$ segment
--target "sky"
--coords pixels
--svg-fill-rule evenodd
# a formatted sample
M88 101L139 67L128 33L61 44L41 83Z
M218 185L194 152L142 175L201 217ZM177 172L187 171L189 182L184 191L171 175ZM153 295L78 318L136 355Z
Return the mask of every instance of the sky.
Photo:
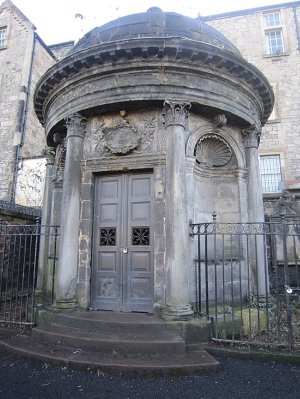
M77 40L87 32L96 26L100 26L109 21L125 15L141 12L145 12L149 7L158 6L164 11L173 11L194 18L200 15L204 16L227 12L269 5L285 3L289 0L212 0L208 1L200 0L112 0L12 0L17 7L26 15L36 27L36 31L45 43L49 45L72 40Z

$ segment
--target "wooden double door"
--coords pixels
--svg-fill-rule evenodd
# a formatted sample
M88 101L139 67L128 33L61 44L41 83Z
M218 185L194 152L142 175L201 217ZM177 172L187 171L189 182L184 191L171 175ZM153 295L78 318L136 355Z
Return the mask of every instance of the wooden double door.
M111 310L128 312L132 311L151 312L153 308L153 233L152 229L153 209L153 173L143 173L141 174L119 174L109 176L97 177L95 188L94 219L92 267L91 294L91 305L93 309Z

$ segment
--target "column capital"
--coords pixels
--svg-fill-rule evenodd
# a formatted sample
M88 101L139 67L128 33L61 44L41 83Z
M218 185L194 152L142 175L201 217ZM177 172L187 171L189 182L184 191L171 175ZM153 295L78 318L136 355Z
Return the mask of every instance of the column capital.
M179 102L171 100L166 100L164 103L164 110L163 114L164 118L164 122L166 129L168 126L175 125L180 125L184 128L186 128L186 124L188 116L188 113L191 107L191 103L189 102Z
M245 150L247 148L257 148L259 147L261 132L261 125L259 124L254 124L249 127L245 129L242 130L242 132Z
M47 146L43 149L42 153L46 158L46 166L55 164L54 163L55 157L55 149L56 148Z
M83 139L86 131L86 124L87 120L82 115L78 113L75 113L65 118L65 125L67 128L67 139L68 139L75 136Z

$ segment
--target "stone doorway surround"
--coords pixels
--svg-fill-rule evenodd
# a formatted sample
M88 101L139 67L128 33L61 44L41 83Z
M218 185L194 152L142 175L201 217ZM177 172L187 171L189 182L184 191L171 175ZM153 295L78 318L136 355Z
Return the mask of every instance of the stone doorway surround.
M164 194L162 188L165 183L165 157L152 155L130 155L125 158L119 157L109 162L109 171L106 159L93 159L82 161L82 193L79 240L80 240L79 255L78 282L77 286L78 292L78 302L80 307L86 309L91 307L91 285L92 271L91 266L92 262L94 217L94 202L95 186L99 176L107 176L120 173L124 168L126 163L126 172L130 174L153 174L153 216L152 220L153 232L153 306L147 307L147 311L154 312L160 305L158 304L164 296L164 286L165 282L163 277L165 273L164 267L165 241L164 229L165 229L163 214L165 206L164 199Z

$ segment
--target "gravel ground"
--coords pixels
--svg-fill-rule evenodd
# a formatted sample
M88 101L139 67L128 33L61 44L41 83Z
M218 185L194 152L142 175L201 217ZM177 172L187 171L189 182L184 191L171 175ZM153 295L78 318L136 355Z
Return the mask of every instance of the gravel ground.
M248 361L219 358L222 368L218 373L200 376L143 378L119 376L114 376L97 371L78 371L63 367L53 367L47 364L30 362L0 353L0 399L69 399L86 398L90 399L107 398L129 399L136 398L140 399L177 398L183 399L194 398L200 399L237 398L248 399L266 398L271 399L282 398L286 399L293 398L300 398L300 366L296 366L271 362Z

